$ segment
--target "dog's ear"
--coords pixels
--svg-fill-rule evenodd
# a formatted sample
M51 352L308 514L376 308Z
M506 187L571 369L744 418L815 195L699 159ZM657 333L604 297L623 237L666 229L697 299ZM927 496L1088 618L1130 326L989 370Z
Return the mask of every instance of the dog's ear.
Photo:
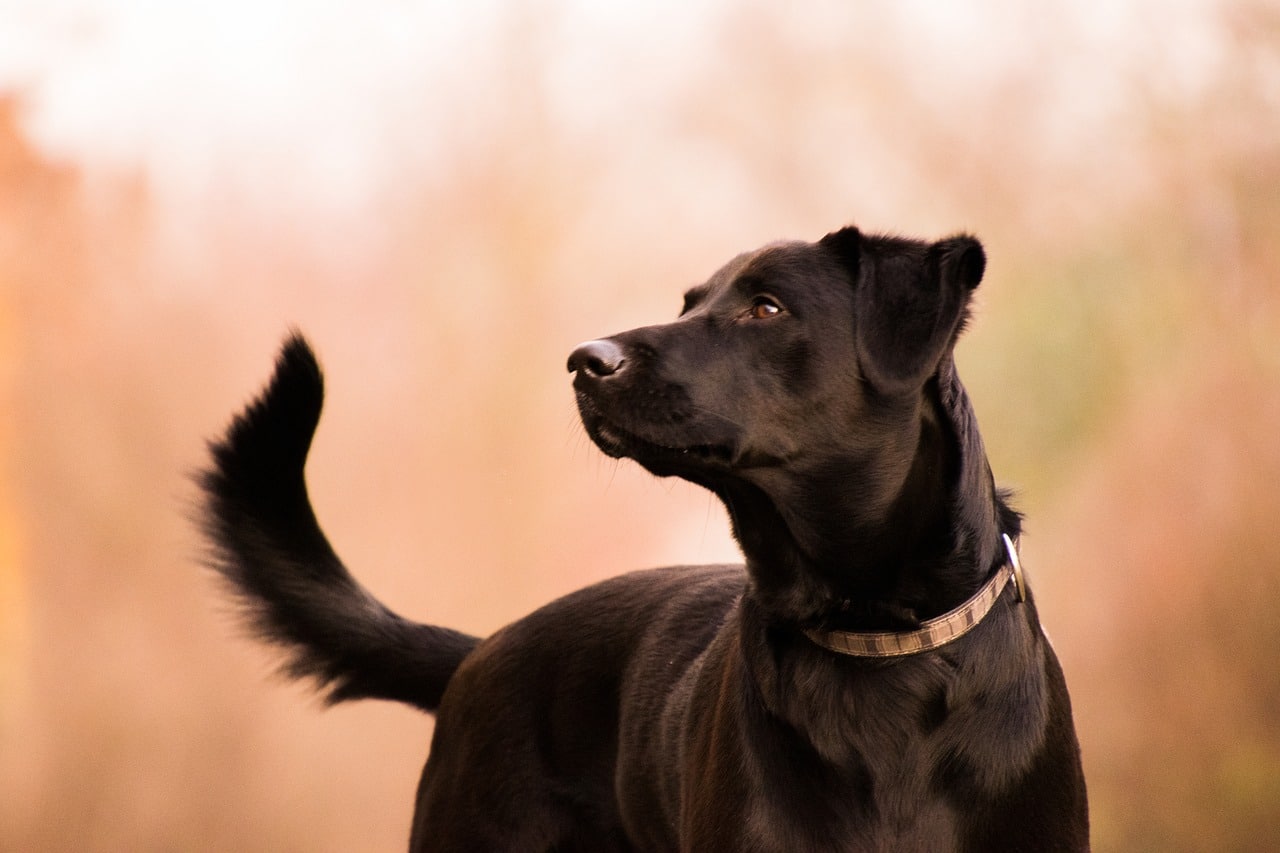
M971 294L983 278L986 258L981 245L974 237L959 235L912 252L900 244L888 246L884 255L878 254L874 267L859 277L855 299L857 340L862 371L875 388L889 394L907 393L921 386L936 370L944 355L950 351L965 319Z
M829 233L820 240L819 244L831 252L846 270L853 282L857 283L862 249L862 235L856 227L848 226L837 231Z
M962 234L935 243L930 249L930 256L938 264L940 275L944 277L953 277L957 283L970 293L980 284L984 274L986 263L986 255L979 241L971 236Z

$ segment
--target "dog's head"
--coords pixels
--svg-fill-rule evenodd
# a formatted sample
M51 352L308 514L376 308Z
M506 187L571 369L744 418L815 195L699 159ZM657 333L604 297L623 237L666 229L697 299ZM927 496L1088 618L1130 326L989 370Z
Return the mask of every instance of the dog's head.
M985 255L977 239L961 235L932 243L863 234L850 226L812 243L780 242L738 256L686 294L683 310L675 322L640 328L580 345L568 359L583 423L596 444L610 456L632 458L655 474L679 476L708 487L737 508L761 494L792 534L847 548L832 531L855 530L849 537L865 543L867 528L884 524L912 478L955 482L967 430L963 393L953 376L952 350L985 267ZM924 444L932 455L920 461Z
M594 441L610 456L632 458L653 472L705 482L784 464L801 464L850 447L839 438L877 432L885 412L910 406L949 356L985 266L984 252L976 239L964 235L933 243L864 235L847 227L813 243L777 243L736 257L704 283L689 290L676 322L641 328L580 345L568 358L583 422ZM827 437L825 442L808 441L817 434Z

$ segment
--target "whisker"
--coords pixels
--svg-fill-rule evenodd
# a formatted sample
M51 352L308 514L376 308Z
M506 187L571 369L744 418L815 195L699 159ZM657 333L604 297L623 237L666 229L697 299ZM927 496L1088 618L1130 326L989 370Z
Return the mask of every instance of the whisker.
M694 404L689 404L693 410L716 419L736 428L742 429L742 424L724 414L705 407Z

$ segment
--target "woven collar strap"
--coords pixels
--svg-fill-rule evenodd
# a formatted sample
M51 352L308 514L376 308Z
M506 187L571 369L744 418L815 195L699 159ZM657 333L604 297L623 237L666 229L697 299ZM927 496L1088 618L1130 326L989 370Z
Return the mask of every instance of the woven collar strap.
M858 657L886 658L910 655L934 650L968 633L988 614L1010 581L1014 581L1020 603L1026 600L1025 582L1015 545L1007 534L1002 534L1009 562L993 575L974 596L954 610L922 623L918 629L905 632L852 632L805 629L804 633L816 644L836 653Z

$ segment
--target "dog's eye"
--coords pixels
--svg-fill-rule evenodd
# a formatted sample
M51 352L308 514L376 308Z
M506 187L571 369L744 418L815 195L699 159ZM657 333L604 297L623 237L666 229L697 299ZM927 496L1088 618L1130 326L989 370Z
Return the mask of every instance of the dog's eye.
M748 312L749 316L753 319L760 320L767 319L781 314L783 310L781 306L771 297L762 295L758 295L753 299L752 304Z

